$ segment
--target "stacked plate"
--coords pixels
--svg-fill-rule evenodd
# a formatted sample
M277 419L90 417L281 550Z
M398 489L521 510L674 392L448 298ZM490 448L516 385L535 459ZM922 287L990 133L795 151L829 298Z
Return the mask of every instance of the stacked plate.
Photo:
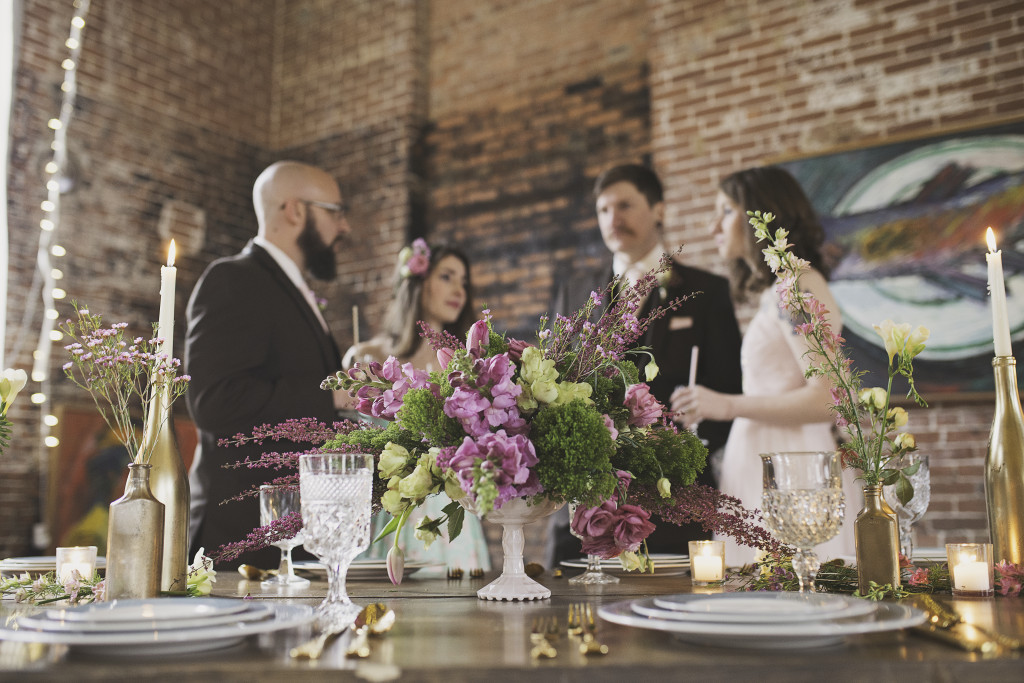
M386 559L358 559L353 561L348 570L345 581L376 580L388 580ZM318 575L326 576L326 566L321 563L313 561L297 561L293 563L294 569L312 573ZM412 560L405 561L403 577L407 577L413 572L424 568L438 566L427 562Z
M889 603L878 603L839 595L774 592L746 592L714 594L683 594L620 602L601 607L598 612L601 617L614 623L668 632L684 640L705 645L767 649L792 649L821 647L841 643L846 636L905 628L921 624L927 619L925 613L910 607Z
M601 560L601 567L603 572L621 577L641 577L682 575L686 573L690 565L690 561L688 555L662 554L652 554L651 557L654 562L655 570L653 574L634 571L627 571L623 568L619 559L615 558L607 560ZM586 557L572 560L565 560L560 563L563 567L585 570L588 565Z
M146 600L120 600L18 615L0 627L0 640L62 644L84 649L96 654L142 656L188 653L218 649L235 645L248 636L290 628L308 623L313 620L313 608L308 606L212 598L161 598Z
M32 557L19 557L0 560L0 576L6 578L19 576L27 572L34 578L48 572L56 572L56 556L34 556ZM97 569L102 574L106 566L106 557L97 557Z

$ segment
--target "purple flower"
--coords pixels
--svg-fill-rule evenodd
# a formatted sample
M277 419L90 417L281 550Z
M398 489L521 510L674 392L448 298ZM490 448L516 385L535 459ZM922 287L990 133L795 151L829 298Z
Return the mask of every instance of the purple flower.
M625 551L634 552L639 549L641 542L654 531L655 525L650 522L650 514L641 507L634 505L618 505L613 501L609 500L596 507L590 508L578 507L571 523L573 528L583 539L582 546L583 552L607 559L617 556Z
M438 350L436 354L438 362L443 370L447 370L455 351L446 347Z
M534 495L541 492L542 488L535 472L531 468L539 462L532 443L524 435L508 435L503 429L493 433L486 433L475 440L467 436L448 462L448 466L455 471L463 490L471 494L474 481L474 470L478 466L493 480L498 492L494 505L495 510L511 498Z
M509 348L508 355L513 361L519 361L525 348L533 345L522 340L511 338L508 341Z
M650 392L648 385L643 383L637 383L629 386L625 393L624 404L630 411L631 415L627 421L627 425L634 426L643 426L653 424L660 419L664 411L663 407Z
M483 411L490 407L488 399L475 390L464 385L456 387L452 396L445 401L443 410L447 416L459 420L468 434L472 436L481 436L489 431L488 425L483 415Z
M618 436L618 431L614 425L614 421L606 414L603 415L604 422L610 433L613 441L617 440Z
M467 335L467 342L466 347L468 352L475 358L479 358L483 353L489 342L489 328L486 320L479 320L472 325Z

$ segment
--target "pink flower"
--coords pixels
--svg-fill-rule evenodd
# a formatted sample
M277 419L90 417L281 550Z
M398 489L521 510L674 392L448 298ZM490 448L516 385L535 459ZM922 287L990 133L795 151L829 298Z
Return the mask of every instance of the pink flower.
M638 383L629 386L625 393L624 404L630 411L631 415L627 421L627 425L634 426L645 426L657 422L661 417L664 411L663 407L651 393L648 384Z
M438 350L437 353L437 359L442 369L447 370L454 353L452 349L446 347Z
M467 342L466 346L467 350L473 357L478 358L482 355L489 342L489 328L486 320L479 320L472 325L467 335Z
M386 560L388 576L392 583L396 585L402 582L404 575L404 554L401 548L396 545L389 550Z
M615 427L613 420L606 414L604 414L603 417L605 425L608 429L611 435L613 441L617 440L618 436L618 431Z
M912 586L923 586L928 585L930 570L929 568L917 568L910 576L908 582Z
M576 512L571 522L572 527L582 538L582 550L587 554L592 554L606 559L615 557L625 551L635 552L643 541L656 527L650 520L650 514L641 507L634 505L618 505L613 501L609 500L594 508L577 507Z
M524 349L532 345L525 341L517 339L511 338L508 341L509 346L508 355L514 361L519 361L522 355Z

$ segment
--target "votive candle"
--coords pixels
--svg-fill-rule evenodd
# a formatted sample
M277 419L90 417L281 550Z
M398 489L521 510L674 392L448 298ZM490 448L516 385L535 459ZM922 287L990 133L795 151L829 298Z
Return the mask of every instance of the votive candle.
M992 545L983 543L962 543L960 544L947 544L947 557L951 578L953 595L970 595L981 596L993 594Z
M704 585L710 582L716 582L724 580L724 541L690 541L689 544L692 582L696 585Z
M81 578L91 579L95 571L97 552L97 546L75 546L73 547L57 547L56 552L56 573L58 581L62 583L70 579L73 572L77 570Z

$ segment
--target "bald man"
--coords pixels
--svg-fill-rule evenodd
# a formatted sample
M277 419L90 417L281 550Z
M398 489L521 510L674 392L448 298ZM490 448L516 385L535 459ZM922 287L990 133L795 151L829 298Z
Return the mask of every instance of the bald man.
M223 544L244 539L259 522L258 499L221 503L274 476L273 471L223 468L246 457L257 457L264 449L258 446L218 447L218 440L294 418L311 417L330 423L347 397L341 392L334 394L319 389L320 381L341 368L339 353L305 278L307 273L318 280L332 280L336 275L336 248L349 230L340 189L330 174L301 162L281 161L271 165L256 179L252 194L259 232L239 254L212 262L200 278L188 303L185 366L192 379L186 399L200 436L190 475L191 496L190 558L202 546L209 555ZM243 562L276 568L280 551L271 548L224 565L229 568ZM287 444L274 443L272 450L290 450Z

